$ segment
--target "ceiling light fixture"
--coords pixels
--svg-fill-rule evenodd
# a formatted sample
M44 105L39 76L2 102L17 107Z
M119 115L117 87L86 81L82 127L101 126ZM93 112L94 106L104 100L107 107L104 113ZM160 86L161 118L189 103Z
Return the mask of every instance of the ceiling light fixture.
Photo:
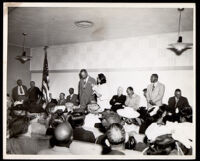
M178 31L178 39L176 43L169 44L169 46L172 48L167 48L173 51L173 53L174 51L176 55L180 55L185 51L188 49L191 49L191 46L194 44L190 43L183 43L182 41L183 39L181 35L180 34L181 18L181 12L185 9L183 8L178 8L179 14L180 12L179 16Z
M20 61L20 62L24 64L24 63L28 61L33 57L29 56L26 56L25 45L24 47L25 43L25 36L28 34L24 33L23 34L24 37L23 42L23 51L21 56L17 56L16 59Z
M93 22L85 20L81 20L83 21L76 21L75 24L77 27L88 28L93 26L95 24Z

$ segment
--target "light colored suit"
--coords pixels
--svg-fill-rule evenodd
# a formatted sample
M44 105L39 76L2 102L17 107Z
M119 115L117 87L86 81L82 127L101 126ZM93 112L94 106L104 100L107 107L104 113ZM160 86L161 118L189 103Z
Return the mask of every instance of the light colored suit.
M161 106L162 104L162 100L164 95L165 89L165 85L159 82L157 82L153 91L153 84L148 85L147 90L147 101L149 102L151 99L156 105L157 106ZM148 108L152 107L152 105L150 105L149 103L147 104Z

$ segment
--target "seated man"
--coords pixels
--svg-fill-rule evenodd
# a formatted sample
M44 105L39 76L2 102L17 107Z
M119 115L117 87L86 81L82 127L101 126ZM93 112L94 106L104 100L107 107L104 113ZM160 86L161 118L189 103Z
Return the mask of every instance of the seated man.
M140 96L138 96L138 95L134 93L134 91L132 87L128 87L127 90L127 95L125 103L126 106L131 107L135 110L137 110L139 107L140 100Z
M124 104L125 106L126 97L127 96L123 95L123 88L121 87L119 87L117 91L117 95L114 95L110 101L110 105L112 105L111 110L113 110L115 113L118 109L122 109L123 107Z
M171 110L172 113L176 113L176 110L180 111L181 108L188 107L190 106L188 102L187 98L182 96L181 91L180 89L176 89L174 93L174 97L170 97L168 101L168 105L170 110Z
M25 116L21 117L19 117L12 121L9 126L9 137L7 140L7 154L37 154L40 150L48 148L50 146L48 138L45 139L43 136L43 138L31 137L32 129L31 130L31 125L29 119Z
M63 154L61 155L72 155L72 154L69 149L70 144L71 144L73 136L73 131L71 125L67 122L63 123L62 123L58 125L54 131L54 136L53 136L55 140L54 145L54 147L49 149L45 149L39 152L38 154L46 154L59 155Z
M77 113L72 113L72 115L69 119L69 121L71 124L73 128L73 139L76 140L88 142L94 143L95 142L95 138L94 134L90 131L86 130L82 127L84 124L85 115L79 112L75 112Z
M65 94L64 93L60 93L59 100L58 99L58 104L56 105L65 105L66 101L65 98Z
M66 102L70 102L74 104L74 106L78 106L79 104L78 95L76 94L74 94L74 88L70 88L69 90L69 94L71 94L67 96L66 101Z

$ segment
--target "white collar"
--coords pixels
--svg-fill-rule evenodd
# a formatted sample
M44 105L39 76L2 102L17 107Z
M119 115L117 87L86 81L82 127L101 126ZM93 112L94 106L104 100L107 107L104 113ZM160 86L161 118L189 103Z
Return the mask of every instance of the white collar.
M158 81L154 83L151 83L156 87L158 83Z
M89 76L87 76L85 80L87 82L89 78Z

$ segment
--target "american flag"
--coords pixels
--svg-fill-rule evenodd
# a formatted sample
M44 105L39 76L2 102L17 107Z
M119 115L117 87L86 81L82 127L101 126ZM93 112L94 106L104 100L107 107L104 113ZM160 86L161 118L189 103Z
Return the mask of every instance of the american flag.
M49 100L49 71L48 67L47 52L47 48L49 47L45 46L44 48L45 54L43 68L42 84L43 101L44 100L47 104Z

